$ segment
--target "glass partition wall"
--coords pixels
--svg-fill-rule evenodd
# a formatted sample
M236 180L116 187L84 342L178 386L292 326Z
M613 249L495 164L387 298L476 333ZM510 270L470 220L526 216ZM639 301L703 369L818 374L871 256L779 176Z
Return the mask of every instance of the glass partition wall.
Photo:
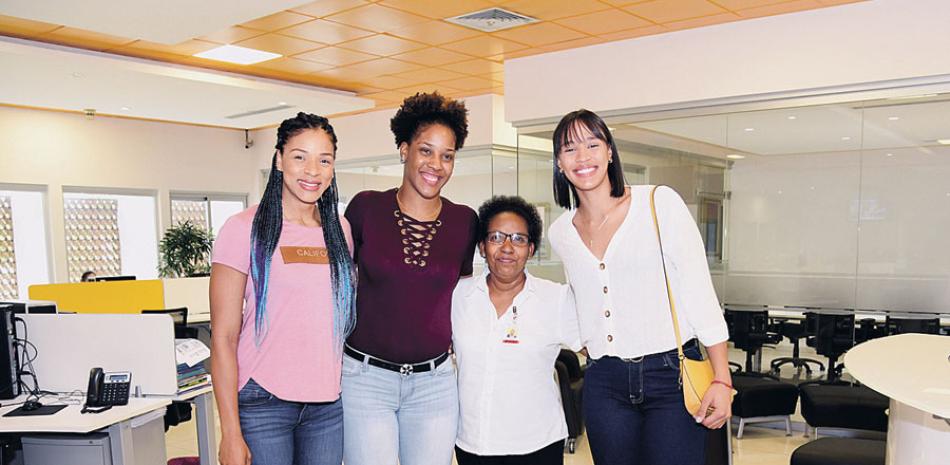
M703 238L720 303L733 305L857 310L855 327L869 314L883 320L885 314L949 314L950 306L950 249L945 238L950 222L950 94L927 94L904 97L807 106L784 101L762 110L645 119L632 115L605 118L618 142L628 184L667 184L676 189L688 204ZM518 193L545 209L547 224L563 211L554 204L551 184L552 168L551 126L519 128ZM532 266L551 279L564 280L559 258L542 252Z

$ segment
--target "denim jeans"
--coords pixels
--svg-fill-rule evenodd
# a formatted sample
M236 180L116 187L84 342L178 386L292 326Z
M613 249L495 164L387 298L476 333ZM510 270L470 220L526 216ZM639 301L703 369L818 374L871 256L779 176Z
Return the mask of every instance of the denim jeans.
M325 403L288 402L277 398L259 385L252 379L238 392L238 410L243 436L251 452L253 465L338 465L342 463L343 441L343 412L341 399Z
M343 355L342 379L344 414L344 460L347 465L395 465L398 459L400 465L451 465L458 426L459 406L455 369L452 360L447 360L431 371L406 375L360 362L347 355Z
M585 375L583 391L583 409L593 461L597 465L702 465L704 461L706 429L695 421L685 408L679 378L679 366L676 349L670 352L648 355L639 359L626 360L614 357L604 357L591 361ZM701 359L698 345L687 343L685 353L691 359Z

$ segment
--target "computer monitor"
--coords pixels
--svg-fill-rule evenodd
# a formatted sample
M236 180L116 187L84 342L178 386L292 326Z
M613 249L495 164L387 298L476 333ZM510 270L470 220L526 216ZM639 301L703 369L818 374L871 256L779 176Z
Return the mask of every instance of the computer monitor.
M109 281L117 281L132 280L136 280L136 277L131 275L123 275L119 276L106 276L96 277L96 282Z
M27 300L10 300L8 301L0 301L0 308L4 305L10 305L9 309L15 314L29 313L33 314L38 313L54 314L57 313L57 304L53 301Z

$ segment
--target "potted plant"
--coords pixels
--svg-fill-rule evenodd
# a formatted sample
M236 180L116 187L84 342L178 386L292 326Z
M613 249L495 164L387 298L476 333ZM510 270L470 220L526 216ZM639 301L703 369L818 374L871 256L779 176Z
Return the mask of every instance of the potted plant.
M186 220L175 225L166 230L160 243L159 248L161 259L159 270L160 276L168 278L177 277L187 277L199 275L205 275L210 272L209 260L213 238L211 232L196 224L190 220Z

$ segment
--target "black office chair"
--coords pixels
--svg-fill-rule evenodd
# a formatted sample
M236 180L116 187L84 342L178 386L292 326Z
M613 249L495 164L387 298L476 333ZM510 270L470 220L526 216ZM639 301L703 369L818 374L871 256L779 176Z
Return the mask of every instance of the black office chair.
M570 350L562 349L555 364L568 431L567 445L569 452L573 454L576 449L576 440L584 431L582 404L583 377L584 371L581 367L576 354Z
M806 331L814 335L805 340L807 345L815 348L818 354L828 358L827 369L827 381L834 381L840 378L843 368L843 364L838 364L838 359L848 350L855 345L854 337L855 333L855 315L851 313L833 313L805 312Z
M167 314L171 316L174 324L175 338L198 338L198 328L189 328L187 325L187 321L188 307L179 307L181 308L165 309L156 309L142 310L141 314Z
M809 358L804 358L800 356L800 339L808 337L805 323L801 321L784 320L779 322L775 325L778 334L789 339L793 346L793 352L791 357L779 357L771 361L771 369L772 373L777 375L780 371L782 365L791 364L798 370L804 368L809 376L813 372L809 364L813 364L817 365L820 371L824 371L825 367L823 363L817 360Z
M735 348L746 351L745 372L753 372L753 358L762 348L766 344L774 344L781 341L781 336L769 331L768 318L768 310L759 311L733 310L727 306L724 315L729 333L729 338L733 343Z
M939 318L920 319L918 318L905 318L886 316L885 326L887 335L892 335L912 333L928 334L932 334L936 335L940 334L940 322Z

